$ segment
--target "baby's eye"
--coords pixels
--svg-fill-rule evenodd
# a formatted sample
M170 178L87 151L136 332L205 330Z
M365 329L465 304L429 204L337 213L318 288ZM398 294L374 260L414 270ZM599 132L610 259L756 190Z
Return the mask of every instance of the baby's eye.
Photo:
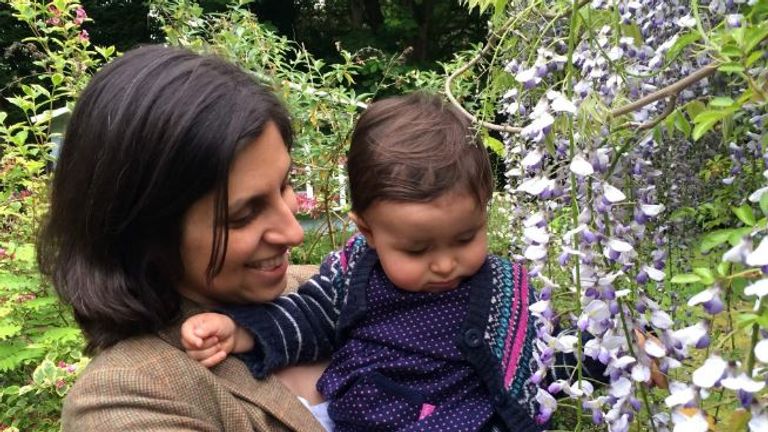
M458 242L462 244L466 244L471 242L475 239L476 235L476 233L474 233L471 235L462 237L458 239Z
M414 249L407 249L406 248L405 253L412 256L416 256L421 255L426 252L427 248L416 248Z

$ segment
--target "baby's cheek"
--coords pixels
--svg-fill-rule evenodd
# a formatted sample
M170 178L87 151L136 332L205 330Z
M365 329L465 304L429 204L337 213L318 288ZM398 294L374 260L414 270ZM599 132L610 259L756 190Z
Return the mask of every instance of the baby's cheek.
M384 269L390 279L396 286L409 291L419 289L422 282L422 272L419 271L419 266L407 260L396 260L388 263L388 265L384 266Z

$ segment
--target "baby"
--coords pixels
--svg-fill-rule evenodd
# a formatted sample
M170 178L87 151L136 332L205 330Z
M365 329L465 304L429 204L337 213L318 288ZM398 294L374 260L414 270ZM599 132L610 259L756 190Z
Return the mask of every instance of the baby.
M210 367L232 352L239 353L257 378L287 365L333 357L317 384L336 431L490 431L494 430L539 431L542 427L536 419L537 385L530 379L537 367L534 357L536 324L527 307L536 300L523 266L487 253L486 211L494 186L487 152L465 116L436 96L418 93L375 102L361 115L353 133L347 163L352 205L350 216L360 231L342 249L327 256L316 275L296 292L266 304L227 308L226 315L209 313L190 318L181 329L187 352Z

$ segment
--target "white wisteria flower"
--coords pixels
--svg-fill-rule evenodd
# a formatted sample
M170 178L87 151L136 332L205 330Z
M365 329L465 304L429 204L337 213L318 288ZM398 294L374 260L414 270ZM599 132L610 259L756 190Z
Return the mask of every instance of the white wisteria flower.
M651 369L647 366L643 364L639 363L634 365L631 372L631 376L634 381L644 383L650 380L651 376Z
M694 306L702 303L706 303L716 297L720 292L720 288L713 286L702 291L690 298L688 302L688 306Z
M608 241L608 246L613 250L620 253L629 252L635 249L633 247L630 243L619 239L613 238Z
M757 360L763 363L768 363L768 339L764 339L757 343L754 349L755 356Z
M631 394L633 385L631 381L625 377L621 376L618 380L613 381L610 385L609 392L610 395L616 398L620 398L625 397Z
M578 337L574 335L570 334L559 335L556 339L554 347L558 352L566 353L570 353L574 351L578 341Z
M547 255L547 249L545 245L530 245L525 249L524 253L524 257L529 260L534 261L539 260L543 258Z
M666 207L662 204L646 204L640 206L641 211L647 216L654 217L661 213Z
M603 183L603 193L607 201L613 204L620 202L626 199L626 195L619 189L607 183Z
M709 429L709 425L704 415L698 410L692 414L688 414L688 413L678 409L672 413L672 420L675 426L674 427L673 432L707 432Z
M543 213L539 211L533 214L526 218L523 222L523 226L525 227L529 227L546 223Z
M666 356L666 349L661 343L654 339L648 338L645 343L643 347L645 352L650 356L656 358L660 358Z
M554 122L554 118L546 111L544 111L535 116L531 122L521 130L521 135L534 142L540 142Z
M768 265L768 236L765 236L761 241L758 247L753 251L746 256L746 264L750 266L757 267Z
M555 187L555 181L546 177L535 177L527 179L521 183L516 190L519 191L528 193L532 195L536 196L540 194L547 189Z
M660 282L664 280L665 279L665 275L664 271L656 269L655 267L645 265L644 264L643 269L650 278L655 281Z
M722 379L721 384L724 387L730 390L737 391L742 390L751 393L755 393L763 389L766 385L764 381L756 381L748 377L744 372L735 377L729 377Z
M594 168L581 154L574 156L569 167L571 172L575 174L583 177L591 175L594 173Z
M744 264L748 255L749 255L752 250L752 243L751 238L747 237L743 237L739 242L725 253L722 258L722 262L731 262L733 263Z
M574 103L569 100L561 93L553 90L549 90L546 94L547 98L551 101L551 108L553 112L567 112L573 114L577 113L577 108Z
M713 355L706 360L703 365L694 371L692 375L692 383L701 388L708 389L714 386L722 377L726 370L728 365L727 362L717 355Z
M689 14L679 18L676 22L677 25L684 28L690 28L695 26L696 24L696 19Z
M669 384L670 395L664 399L667 407L672 408L676 406L688 404L690 402L695 399L695 391L691 387L684 383L676 381L674 381Z
M521 165L526 168L530 168L536 166L540 163L544 156L542 152L537 148L526 155L521 162Z
M533 87L541 81L541 79L536 73L536 66L530 68L521 70L516 74L515 79L520 83L529 88Z
M546 228L537 226L530 226L525 228L524 227L523 235L527 240L541 244L548 244L550 236L547 232Z
M744 290L744 294L750 296L756 296L760 298L764 297L768 292L768 279L762 279L748 286Z
M703 322L699 322L699 323L677 330L671 333L671 337L682 344L682 350L683 354L687 354L687 349L698 344L700 340L706 336L708 332L708 326Z
M751 432L763 432L768 431L768 413L764 412L756 415L753 415L748 424Z

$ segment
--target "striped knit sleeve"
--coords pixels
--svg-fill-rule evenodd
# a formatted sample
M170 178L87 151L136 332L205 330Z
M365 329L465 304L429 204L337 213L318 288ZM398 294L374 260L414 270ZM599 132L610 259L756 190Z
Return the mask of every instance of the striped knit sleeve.
M241 359L246 363L254 376L262 378L272 371L285 366L318 360L329 357L335 348L336 342L336 333L340 312L346 300L350 259L355 253L355 245L351 240L347 247L328 255L320 267L319 272L298 288L297 292L283 296L270 303L254 305L232 306L226 308L222 311L233 318L237 324L249 330L254 336L254 350L240 355Z

